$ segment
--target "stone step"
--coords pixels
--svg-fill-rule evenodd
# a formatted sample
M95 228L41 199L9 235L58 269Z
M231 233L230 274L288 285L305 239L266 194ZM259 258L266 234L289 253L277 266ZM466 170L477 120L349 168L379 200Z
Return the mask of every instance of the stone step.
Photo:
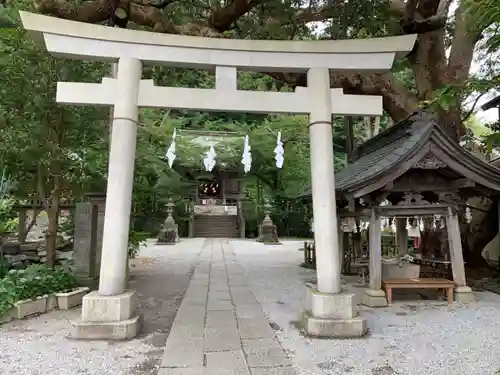
M238 238L240 234L238 226L238 218L235 216L197 215L196 214L194 224L194 233L196 237L215 238Z

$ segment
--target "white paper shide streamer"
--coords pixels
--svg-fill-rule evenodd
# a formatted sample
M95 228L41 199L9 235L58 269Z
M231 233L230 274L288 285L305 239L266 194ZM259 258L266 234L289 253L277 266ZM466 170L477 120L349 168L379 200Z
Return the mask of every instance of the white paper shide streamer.
M207 171L212 171L216 164L216 154L213 145L211 145L209 151L207 151L203 160L206 172Z
M251 152L251 147L249 144L249 138L246 134L244 142L244 146L241 163L244 165L244 170L245 174L249 172L251 168L252 159Z
M174 129L172 137L172 141L167 151L166 155L168 162L170 168L172 168L173 163L176 158L176 140L175 142L176 136L176 129Z
M278 168L282 168L284 161L284 151L283 144L281 140L281 132L278 132L277 138L277 142L276 146L274 150L276 163L276 167Z

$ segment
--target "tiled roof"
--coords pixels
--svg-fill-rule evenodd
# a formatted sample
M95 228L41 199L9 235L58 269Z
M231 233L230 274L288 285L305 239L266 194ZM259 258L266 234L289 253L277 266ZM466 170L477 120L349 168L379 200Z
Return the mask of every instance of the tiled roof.
M481 178L486 178L495 186L500 187L500 171L496 171L494 167L477 158L449 139L440 128L434 115L423 111L419 111L367 141L358 147L355 152L355 159L342 170L336 173L335 178L337 192L348 193L362 188L369 185L380 178L402 162L409 159L425 146L432 136L434 141L447 146L443 146L449 151L455 149L452 153L461 166L462 171L467 169ZM304 197L311 196L311 188L301 195Z

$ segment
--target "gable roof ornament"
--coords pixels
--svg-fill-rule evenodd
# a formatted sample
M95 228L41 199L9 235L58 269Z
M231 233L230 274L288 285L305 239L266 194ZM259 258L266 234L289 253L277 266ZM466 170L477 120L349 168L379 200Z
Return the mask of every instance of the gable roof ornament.
M413 168L420 169L435 169L446 168L447 164L443 162L439 159L431 152L429 152L420 160L413 165Z

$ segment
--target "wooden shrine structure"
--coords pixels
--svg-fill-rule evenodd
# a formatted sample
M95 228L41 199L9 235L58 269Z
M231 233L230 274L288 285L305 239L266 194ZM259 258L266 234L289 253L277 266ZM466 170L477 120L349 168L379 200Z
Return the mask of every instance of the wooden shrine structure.
M401 122L396 124L357 147L354 151L352 162L336 174L336 194L338 214L339 232L342 232L342 223L347 218L355 218L369 221L369 289L365 291L364 303L370 306L387 306L386 294L382 289L381 225L381 217L395 217L398 247L407 249L407 237L406 226L407 218L424 217L439 217L444 220L448 239L447 243L455 287L455 300L469 301L474 299L472 291L466 284L458 215L467 199L476 196L487 196L495 200L500 194L500 169L476 157L461 147L446 135L432 115L420 110ZM339 234L340 243L344 236ZM310 190L304 197L310 196Z

